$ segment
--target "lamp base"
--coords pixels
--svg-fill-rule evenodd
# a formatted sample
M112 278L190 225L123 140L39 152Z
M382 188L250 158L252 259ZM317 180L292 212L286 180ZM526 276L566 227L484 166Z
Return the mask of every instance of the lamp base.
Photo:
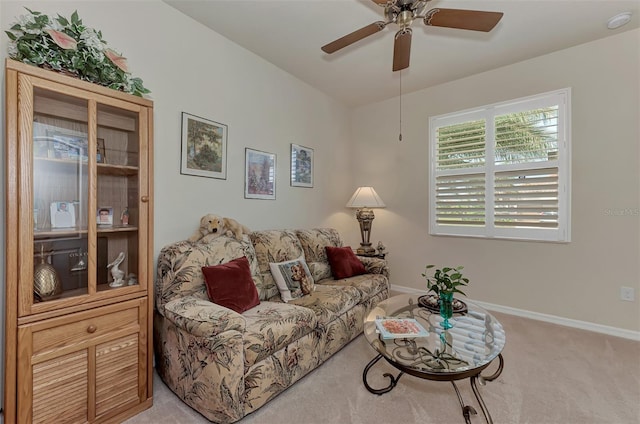
M361 246L356 249L356 254L361 255L369 255L374 254L376 253L376 249L371 246L370 243L367 247L367 245L362 245L361 243Z

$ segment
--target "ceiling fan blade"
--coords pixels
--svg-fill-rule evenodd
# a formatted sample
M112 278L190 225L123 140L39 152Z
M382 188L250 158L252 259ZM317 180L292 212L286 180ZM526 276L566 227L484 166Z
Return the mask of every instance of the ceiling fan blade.
M411 28L406 28L397 32L395 36L393 63L393 72L398 71L409 67L412 33Z
M493 12L457 9L449 9L435 8L428 11L424 19L425 25L443 27L471 30L487 32L491 31L503 16L503 12Z
M375 3L379 5L384 5L389 1L387 0L371 0Z
M386 23L382 21L377 21L342 37L320 48L326 53L331 54L364 38L380 31L386 27Z

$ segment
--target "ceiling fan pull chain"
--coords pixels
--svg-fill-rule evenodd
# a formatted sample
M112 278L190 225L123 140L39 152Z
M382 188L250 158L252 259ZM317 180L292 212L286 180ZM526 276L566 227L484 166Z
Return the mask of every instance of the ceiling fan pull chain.
M402 139L402 71L399 72L400 76L400 87L399 106L399 140L401 143Z

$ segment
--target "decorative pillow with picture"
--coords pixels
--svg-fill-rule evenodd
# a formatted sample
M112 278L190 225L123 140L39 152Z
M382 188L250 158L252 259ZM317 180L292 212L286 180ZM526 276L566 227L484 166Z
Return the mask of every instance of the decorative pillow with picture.
M269 264L271 272L275 280L280 293L281 297L284 302L288 302L293 299L301 297L312 292L315 288L315 284L303 255L298 258L293 260Z

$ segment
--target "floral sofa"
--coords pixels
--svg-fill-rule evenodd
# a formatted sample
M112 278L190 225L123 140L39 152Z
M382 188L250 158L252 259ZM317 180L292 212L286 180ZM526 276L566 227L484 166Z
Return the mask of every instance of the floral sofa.
M364 316L378 303L389 296L388 268L385 261L377 258L359 258L368 273L338 280L333 278L325 250L326 246L344 246L341 236L333 229L255 231L240 241L223 235L207 243L180 241L162 248L158 259L155 289L154 340L157 372L170 389L187 404L212 421L218 423L233 423L259 408L321 364L362 332ZM252 279L257 289L260 304L240 313L209 301L201 267L227 263L242 256L248 259ZM298 258L303 255L315 283L313 292L284 303L268 264Z

